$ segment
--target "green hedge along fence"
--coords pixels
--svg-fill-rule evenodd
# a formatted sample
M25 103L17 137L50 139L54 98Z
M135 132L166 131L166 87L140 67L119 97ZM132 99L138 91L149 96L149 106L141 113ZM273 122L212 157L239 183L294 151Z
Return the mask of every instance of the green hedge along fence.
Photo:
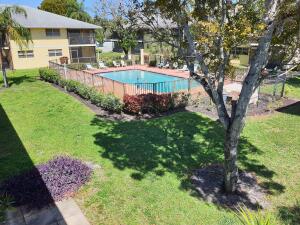
M119 113L122 111L123 105L119 99L113 95L111 94L103 94L99 92L95 89L73 80L68 80L62 79L56 71L52 69L46 68L40 68L39 71L40 78L48 82L56 84L62 87L66 87L67 91L76 93L77 94L83 98L87 100L89 100L94 104L108 111L113 112Z
M108 111L113 112L119 113L122 111L132 114L140 114L147 113L154 114L168 111L174 109L179 108L183 108L189 104L190 95L185 93L165 94L144 94L132 96L128 95L125 95L123 100L124 104L116 97L112 94L105 94L101 93L95 89L73 80L69 80L63 79L60 76L55 70L47 68L40 68L39 73L41 79L51 83L53 83L66 88L67 91L76 93L83 98L91 101L91 103L96 105Z

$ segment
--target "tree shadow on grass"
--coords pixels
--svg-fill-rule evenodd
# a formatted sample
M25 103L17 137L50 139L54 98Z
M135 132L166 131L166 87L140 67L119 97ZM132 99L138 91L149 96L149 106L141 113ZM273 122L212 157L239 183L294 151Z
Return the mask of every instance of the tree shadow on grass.
M12 77L8 77L8 80L9 86L15 85L19 85L24 82L36 82L37 78L38 77L28 76L25 74L21 76Z
M108 123L95 117L91 123L93 125L99 127L99 132L94 135L96 144L102 147L104 150L100 152L101 156L112 161L113 165L117 168L121 170L128 168L133 170L131 177L138 180L144 179L150 173L158 176L162 176L167 172L175 174L181 181L181 188L184 190L193 190L193 186L190 181L190 177L196 169L210 165L210 164L223 163L223 142L224 130L218 123L194 113L179 113L165 118L145 121L121 122L118 123L114 122ZM284 191L284 187L272 180L275 172L270 170L264 165L257 161L247 157L248 153L262 154L262 152L250 143L245 138L241 138L240 144L239 159L240 164L247 170L254 172L259 176L265 178L265 186L269 189L270 193L279 193Z
M300 101L299 101L297 102L296 102L290 105L277 109L278 112L285 113L293 115L300 116Z
M300 223L300 201L297 201L294 206L288 207L280 207L279 210L279 216L282 221L284 224L295 225L299 225Z

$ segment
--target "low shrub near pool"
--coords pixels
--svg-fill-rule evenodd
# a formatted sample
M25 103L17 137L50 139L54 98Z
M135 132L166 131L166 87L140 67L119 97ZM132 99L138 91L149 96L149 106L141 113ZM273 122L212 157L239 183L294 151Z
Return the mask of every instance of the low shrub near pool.
M40 68L39 71L40 78L48 82L49 82L53 83L58 84L58 82L60 79L60 77L58 73L54 70L46 68Z
M62 87L66 87L67 91L76 93L77 94L83 98L87 100L89 100L94 104L108 111L119 113L122 111L123 106L120 100L112 94L104 94L100 93L96 90L81 83L73 80L68 80L62 79L56 71L52 69L44 68L39 69L40 78L48 82L54 83Z
M54 83L62 87L65 87L67 91L75 93L84 99L89 100L94 104L108 111L113 112L119 113L123 111L132 114L136 114L149 113L153 114L165 112L177 108L183 108L188 104L190 96L191 95L183 93L163 94L144 94L132 96L130 95L125 95L123 99L123 103L116 97L112 94L104 94L99 92L95 89L87 86L79 82L72 80L68 80L62 79L56 71L52 69L45 68L41 68L39 71L41 79L49 82Z
M0 184L0 194L4 194L12 197L14 206L27 205L31 205L41 207L54 201L58 201L71 196L84 184L89 180L92 172L91 168L79 160L73 159L66 156L60 156L44 164L39 165L31 170L11 178L5 181Z
M190 96L191 95L183 93L167 94L154 94L150 93L148 94L144 94L132 96L130 95L125 95L123 100L124 104L124 111L125 111L132 114L151 113L159 113L168 111L177 108L182 108L184 107L188 104Z

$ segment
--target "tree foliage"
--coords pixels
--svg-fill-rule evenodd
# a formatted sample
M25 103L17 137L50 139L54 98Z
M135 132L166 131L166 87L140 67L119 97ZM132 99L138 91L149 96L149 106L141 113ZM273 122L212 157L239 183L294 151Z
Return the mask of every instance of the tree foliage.
M8 37L15 41L20 47L26 47L29 42L31 39L31 34L29 29L25 28L18 23L18 22L13 19L13 14L18 14L27 17L27 13L26 13L25 9L22 8L17 6L9 6L0 9L0 30L2 42L3 44L7 39L8 41Z
M224 0L148 0L143 3L136 2L136 10L140 11L142 15L141 17L156 36L167 36L165 31L157 27L153 26L153 15L159 15L163 21L171 21L173 29L177 31L177 35L164 39L178 49L179 55L185 60L189 67L190 72L190 76L201 84L216 106L219 118L226 131L224 143L224 152L225 160L224 164L225 172L224 178L226 191L233 192L237 190L238 172L237 164L238 146L239 139L245 123L245 118L248 106L252 95L265 77L265 74L261 71L267 64L272 37L280 19L280 11L286 1L274 0L240 0L236 1ZM249 71L245 75L241 91L238 99L231 102L231 111L226 107L224 99L224 89L225 77L230 65L231 50L237 46L251 42L252 41L258 42L258 46L254 55L250 62ZM194 63L200 64L200 71L194 71Z
M127 2L122 1L118 1L98 0L97 15L95 19L99 25L103 27L103 31L106 36L113 36L119 40L119 44L123 51L127 55L130 49L135 47L137 43L136 39L137 37L137 22L136 11L132 10L133 6L131 1Z
M42 10L46 11L60 15L68 17L86 22L90 22L91 18L89 14L85 11L84 6L84 1L80 2L76 0L43 0L40 6L38 7Z
M17 14L22 16L27 17L27 13L26 13L25 9L22 8L17 6L6 6L8 7L4 7L0 8L0 35L1 41L4 45L5 42L6 44L9 39L13 40L18 44L20 48L27 47L29 42L31 39L31 35L30 30L22 26L16 21L13 19L13 15ZM0 50L0 55L2 64L3 74L3 78L5 87L8 87L8 84L5 69L4 64L2 60L4 59L3 54L2 47Z

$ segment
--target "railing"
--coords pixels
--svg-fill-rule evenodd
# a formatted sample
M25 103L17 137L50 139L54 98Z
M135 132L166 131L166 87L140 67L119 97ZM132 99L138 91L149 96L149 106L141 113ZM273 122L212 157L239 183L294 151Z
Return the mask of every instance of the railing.
M95 44L95 36L93 35L87 34L89 35L85 34L69 34L69 44L71 45L88 44Z
M96 63L96 57L80 57L78 58L71 58L71 63Z
M55 70L59 73L62 78L69 80L74 80L84 84L90 87L93 87L100 92L108 94L111 93L122 100L125 94L131 95L135 95L151 93L159 94L180 92L197 93L201 92L201 86L195 81L190 79L186 79L180 78L178 80L165 82L151 83L134 83L130 84L126 83L122 83L96 74L92 74L84 71L73 69L67 68L66 65L59 64L55 61L49 61L49 67Z

